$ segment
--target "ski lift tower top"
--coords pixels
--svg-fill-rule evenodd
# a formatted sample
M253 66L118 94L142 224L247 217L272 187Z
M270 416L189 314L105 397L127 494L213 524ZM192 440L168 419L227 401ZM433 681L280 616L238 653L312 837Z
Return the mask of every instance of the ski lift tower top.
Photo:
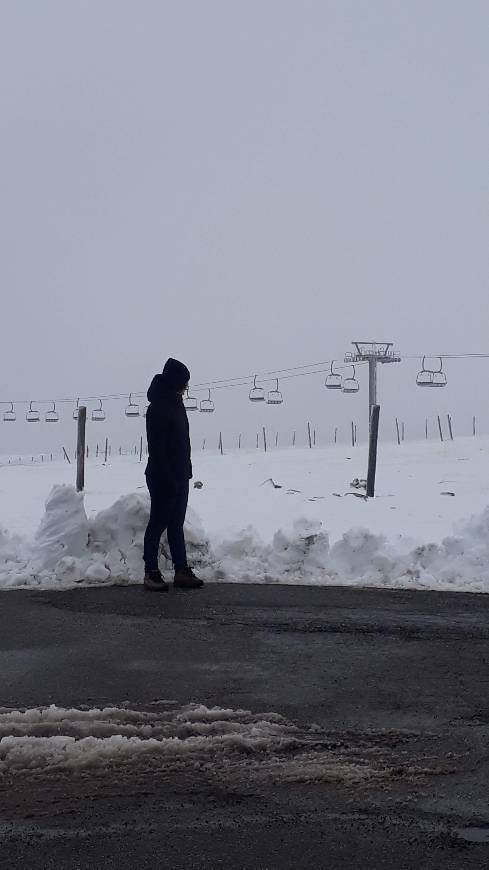
M369 366L369 403L370 409L377 404L377 363L394 363L402 361L400 355L394 351L392 342L367 342L353 341L354 351L346 354L345 358L345 362L350 364L362 362L368 362Z

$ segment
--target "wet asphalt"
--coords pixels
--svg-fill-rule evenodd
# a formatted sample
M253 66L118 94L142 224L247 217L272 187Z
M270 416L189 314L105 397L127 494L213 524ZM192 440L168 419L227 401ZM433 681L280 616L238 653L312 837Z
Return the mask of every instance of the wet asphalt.
M160 700L281 713L294 722L317 726L347 752L366 760L381 759L390 776L359 787L344 781L239 783L216 782L212 777L148 777L123 784L107 773L54 785L38 779L21 788L0 773L0 868L242 868L248 870L271 868L441 868L481 868L489 866L489 596L343 588L215 585L193 593L174 592L159 597L134 587L48 592L10 591L0 597L0 705L7 707L149 704Z

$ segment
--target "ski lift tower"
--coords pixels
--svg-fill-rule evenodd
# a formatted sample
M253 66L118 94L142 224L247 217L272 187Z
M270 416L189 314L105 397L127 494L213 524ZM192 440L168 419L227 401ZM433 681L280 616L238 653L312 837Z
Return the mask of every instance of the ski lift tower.
M390 342L358 342L353 342L354 351L346 354L345 359L345 363L352 364L362 362L368 362L369 370L369 410L370 414L373 406L377 404L377 367L378 363L384 364L389 363L396 363L401 361L400 355L393 350L393 344Z

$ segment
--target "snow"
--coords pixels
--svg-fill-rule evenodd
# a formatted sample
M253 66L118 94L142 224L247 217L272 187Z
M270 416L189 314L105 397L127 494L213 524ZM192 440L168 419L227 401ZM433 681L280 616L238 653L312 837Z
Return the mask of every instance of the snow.
M349 483L356 477L365 478L366 448L328 448L235 452L222 456L205 452L194 456L195 480L203 481L202 489L192 488L186 530L190 561L207 581L364 585L480 592L489 592L489 439L469 438L446 443L428 442L380 446L376 499L366 501L354 495ZM87 491L82 497L71 485L74 467L60 462L0 467L0 557L0 588L68 588L78 584L91 585L141 582L143 537L149 511L142 464L134 457L122 457L107 462L88 460L86 471ZM164 540L160 566L164 572L172 569Z
M145 769L161 781L163 774L177 772L180 777L187 770L193 775L212 769L212 779L233 780L316 782L341 781L357 782L391 775L389 769L360 759L355 751L350 758L331 750L331 739L315 725L298 726L276 713L255 714L246 710L233 710L194 704L178 707L169 702L160 702L154 710L119 707L84 709L51 707L0 711L0 778L14 775L18 784L20 776L41 773L46 784L48 777L68 772L72 775L90 768L90 776L108 776L108 767L116 765L128 774Z

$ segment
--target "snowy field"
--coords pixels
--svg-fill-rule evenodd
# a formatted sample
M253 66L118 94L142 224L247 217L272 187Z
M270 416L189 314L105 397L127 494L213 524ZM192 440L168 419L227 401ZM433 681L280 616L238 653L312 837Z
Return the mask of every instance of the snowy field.
M368 585L489 592L489 438L468 438L446 443L428 442L380 445L376 500L365 501L350 484L353 479L366 477L366 448L328 448L233 452L223 456L198 452L194 458L194 481L202 480L203 488L191 490L187 532L191 562L208 581ZM83 498L73 491L74 466L59 462L0 467L0 587L65 587L77 584L140 582L142 574L142 541L149 508L144 481L144 466L134 457L117 457L104 464L102 460L89 459L86 470L86 492ZM163 571L170 569L164 546L161 565Z

